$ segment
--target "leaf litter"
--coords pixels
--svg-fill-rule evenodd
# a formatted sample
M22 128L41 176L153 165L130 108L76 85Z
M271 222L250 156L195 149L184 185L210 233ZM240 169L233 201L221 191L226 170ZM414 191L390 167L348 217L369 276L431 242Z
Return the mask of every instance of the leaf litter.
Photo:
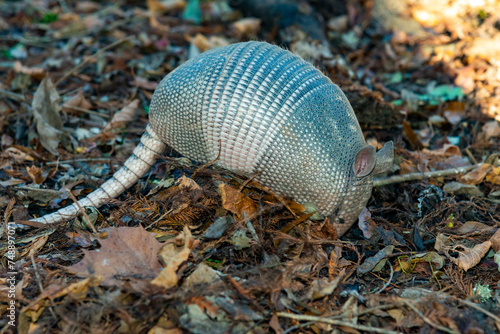
M500 236L500 171L498 153L500 136L499 1L405 1L396 6L390 0L375 0L372 5L359 1L220 1L148 0L145 4L83 1L0 2L0 133L0 206L4 222L0 244L3 251L2 283L8 286L7 275L15 269L16 328L8 325L9 294L1 293L2 332L106 333L117 332L157 333L256 332L296 333L345 332L500 332ZM170 151L136 185L98 210L88 208L88 215L72 222L36 229L15 228L15 251L9 251L6 221L21 221L57 210L90 193L123 164L137 143L147 122L148 105L154 89L163 76L200 51L249 39L265 40L284 46L315 64L346 92L369 143L380 147L387 139L396 142L396 158L389 175L423 174L418 180L376 187L359 224L340 240L328 220L317 220L313 210L271 192L255 182L210 166L200 166ZM455 174L435 173L462 167L470 168Z

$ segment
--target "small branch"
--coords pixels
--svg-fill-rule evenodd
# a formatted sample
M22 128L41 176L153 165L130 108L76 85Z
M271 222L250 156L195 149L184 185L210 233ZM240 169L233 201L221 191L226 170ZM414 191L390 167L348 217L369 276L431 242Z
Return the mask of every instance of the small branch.
M301 320L326 323L339 326L343 326L352 328L373 333L392 334L398 333L400 332L388 330L362 325L357 324L345 321L337 320L315 316L306 315L294 314L283 312L279 312L276 314L280 317L290 318L297 320Z
M482 164L476 164L478 165L467 166L436 171L427 172L421 173L414 173L399 175L394 176L382 179L374 179L373 182L374 187L383 186L395 183L400 183L404 182L424 179L428 178L441 177L463 173L478 167Z
M490 317L494 320L500 325L500 318L482 308L476 304L467 300L457 299L459 302L473 308L478 311L481 312Z
M416 313L429 325L441 331L452 334L460 334L460 332L459 331L447 328L434 323L407 300L403 300L404 304L414 311Z
M29 102L23 95L8 91L1 89L0 90L0 95L6 96L6 97L17 101L24 102Z

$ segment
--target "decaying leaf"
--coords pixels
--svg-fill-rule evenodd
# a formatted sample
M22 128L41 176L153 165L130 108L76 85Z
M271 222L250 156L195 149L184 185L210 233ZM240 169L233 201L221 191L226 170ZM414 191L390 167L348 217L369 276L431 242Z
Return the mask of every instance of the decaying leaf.
M139 99L135 99L116 113L114 115L110 122L105 126L104 131L108 131L113 129L120 128L124 126L128 123L134 119L139 103Z
M28 305L21 309L21 313L23 313L30 317L33 322L37 321L39 317L46 307L50 305L50 300L68 295L70 295L77 300L85 298L89 287L98 286L103 278L95 275L94 276L72 283L68 285L64 284L53 284L45 288L43 292L35 300L31 301Z
M35 93L32 104L32 108L33 114L36 120L36 127L42 146L52 154L57 156L59 154L57 150L61 137L63 134L62 130L63 124L60 115L61 107L59 104L60 97L55 87L50 78L43 79Z
M115 285L120 283L122 279L131 280L140 278L145 279L151 279L162 270L157 257L158 252L162 245L155 238L153 233L149 233L141 226L137 227L108 228L108 238L100 240L101 248L94 251L83 250L84 258L78 263L66 269L80 276L100 275L103 276L103 284L108 285Z
M497 229L497 230L494 235L490 238L491 245L493 250L498 253L500 250L500 229Z
M492 229L492 226L487 225L479 222L471 221L467 221L466 223L461 226L458 230L461 233L482 232Z
M233 213L239 218L243 218L243 212L246 212L247 216L248 217L252 215L258 211L258 208L251 198L235 189L229 185L225 184L219 185L219 189L222 199L224 209L225 209Z
M471 249L461 246L462 250L459 255L456 259L448 255L449 259L465 271L473 267L479 263L482 258L487 253L491 246L491 241L487 241L475 246Z
M484 197L484 194L477 186L473 185L469 185L457 182L452 182L448 183L443 186L443 190L446 192L458 195L466 195L480 197Z
M71 99L64 103L63 108L63 110L74 110L74 108L89 109L92 107L92 104L87 100L83 94L82 90L79 90L77 94L72 97Z
M481 183L490 170L492 166L486 163L479 166L468 173L464 175L460 178L460 182L467 184L473 185L477 185Z
M210 285L208 284L213 284L221 280L220 279L219 273L207 265L203 263L197 266L195 270L187 277L184 284L182 285L183 289L188 290L196 285L205 284Z
M344 276L342 273L330 281L326 278L314 280L311 284L306 296L307 300L313 300L321 298L328 295L332 294L342 280Z
M167 289L177 285L178 280L177 271L182 264L187 261L192 251L200 241L194 239L188 227L186 225L183 231L176 237L174 241L163 246L159 254L159 257L162 262L164 267L157 277L153 279L151 283L155 285L160 286Z
M390 245L377 252L374 256L371 257L366 259L357 269L358 274L363 274L367 273L375 268L379 262L384 261L385 264L385 257L388 255L392 254L394 247L393 245Z

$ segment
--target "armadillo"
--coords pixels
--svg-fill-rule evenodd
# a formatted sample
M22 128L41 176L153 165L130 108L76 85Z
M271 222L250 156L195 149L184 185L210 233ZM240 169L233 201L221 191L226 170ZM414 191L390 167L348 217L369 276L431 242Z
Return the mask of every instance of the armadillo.
M108 200L116 197L142 177L165 151L167 145L186 157L201 163L215 161L215 165L245 176L252 177L279 195L288 196L330 219L341 237L356 220L371 195L373 175L385 171L393 164L393 142L388 142L377 154L373 146L367 145L354 112L346 97L339 87L312 65L289 51L267 43L254 41L234 44L209 50L189 60L171 72L160 82L153 95L149 111L150 122L140 142L122 168L98 189L79 201L54 213L35 219L38 223L55 223L73 218L86 206L98 207Z

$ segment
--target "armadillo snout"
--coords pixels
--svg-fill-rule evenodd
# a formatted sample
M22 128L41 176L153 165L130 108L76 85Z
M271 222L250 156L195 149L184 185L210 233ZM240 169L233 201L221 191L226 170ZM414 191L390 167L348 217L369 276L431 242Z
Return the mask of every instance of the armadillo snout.
M370 198L373 185L371 175L361 178L354 178L352 185L348 189L343 201L337 210L337 214L330 216L330 220L336 229L339 237L346 233L358 218Z

